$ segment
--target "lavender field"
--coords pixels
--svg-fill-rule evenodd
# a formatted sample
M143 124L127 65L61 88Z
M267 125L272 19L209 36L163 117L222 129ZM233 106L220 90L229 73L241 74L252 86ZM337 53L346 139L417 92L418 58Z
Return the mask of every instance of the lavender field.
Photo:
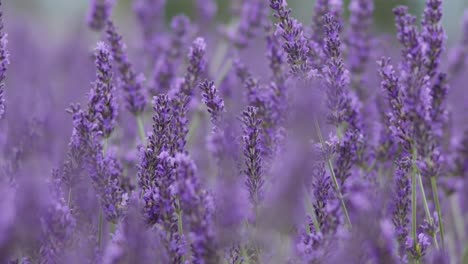
M421 9L371 0L316 0L307 20L299 19L287 0L192 0L187 14L172 11L169 0L135 0L123 7L117 0L91 0L78 23L67 23L65 12L47 31L38 29L48 22L33 12L27 16L0 0L0 263L110 263L282 264L317 263L386 264L396 263L468 264L468 8L462 16L447 12L442 5L452 0L426 0ZM382 5L394 19L386 32L377 26ZM453 22L450 31L443 26L446 20Z

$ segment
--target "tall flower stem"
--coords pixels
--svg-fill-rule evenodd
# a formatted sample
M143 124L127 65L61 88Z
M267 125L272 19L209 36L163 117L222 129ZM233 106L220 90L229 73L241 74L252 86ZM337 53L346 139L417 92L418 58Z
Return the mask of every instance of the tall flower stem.
M334 186L341 204L342 209L346 219L348 227L351 228L352 226L349 216L348 211L345 204L343 196L341 192L340 187L336 178L335 172L334 171L332 162L331 158L327 155L327 165L331 175ZM318 136L323 148L325 149L326 147L325 142L323 138L319 124L316 118L314 121Z
M439 228L441 239L442 249L445 249L444 240L444 232L443 221L440 204L436 179L433 175L430 179L432 188L433 197L436 207L437 214L438 216Z
M311 216L314 227L317 233L320 233L321 231L320 226L318 222L316 214L312 204L311 203L311 197L305 187L304 190L303 190L306 196L306 200L305 203L307 208L306 208L309 212ZM310 231L309 229L309 225L307 223L307 230Z
M412 230L411 228L413 242L414 246L416 245L417 241L417 201L417 185L416 187L417 183L416 184L417 179L416 172L413 166L413 169L411 181L411 189L412 193L411 195L412 215Z
M103 221L103 215L102 210L99 210L98 227L98 248L101 248L102 242L102 237Z
M147 144L146 143L146 136L145 132L143 119L141 114L140 114L136 116L136 119L138 128L138 132L140 139L141 140L143 145Z
M423 204L427 220L432 226L434 221L433 219L430 212L425 192L424 187L420 173L417 172L417 168L416 170L416 174L418 182L419 187L421 191L422 201L423 199ZM439 247L436 235L432 233L432 237L435 245L438 250L439 248Z

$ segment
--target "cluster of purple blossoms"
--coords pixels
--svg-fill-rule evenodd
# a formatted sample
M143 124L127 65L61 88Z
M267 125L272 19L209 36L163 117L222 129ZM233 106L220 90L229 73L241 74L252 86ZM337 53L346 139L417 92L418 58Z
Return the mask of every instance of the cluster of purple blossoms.
M0 9L0 193L0 263L191 263L202 264L233 263L465 263L467 259L468 129L465 116L466 100L463 82L468 71L468 10L461 20L461 32L459 41L448 41L442 22L442 0L426 0L420 21L404 6L394 7L396 36L387 48L375 44L383 40L374 22L374 12L381 4L371 0L316 0L309 25L295 18L287 0L231 0L228 12L215 0L193 0L194 14L166 14L167 0L136 0L133 5L136 22L121 28L135 27L128 36L116 28L118 16L111 16L116 0L91 0L86 25L96 37L92 40L85 34L74 34L64 43L51 41L50 46L37 41L34 34L16 25L17 9L7 8L12 14L5 17ZM227 24L217 24L221 13ZM23 19L20 24L27 24L36 18ZM32 66L31 61L41 61L41 67Z

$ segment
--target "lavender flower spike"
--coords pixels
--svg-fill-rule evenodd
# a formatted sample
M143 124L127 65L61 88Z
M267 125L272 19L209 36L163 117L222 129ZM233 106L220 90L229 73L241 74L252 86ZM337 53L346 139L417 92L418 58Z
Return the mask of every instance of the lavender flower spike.
M353 104L348 90L346 89L349 83L349 73L345 68L343 61L341 49L341 41L339 35L339 33L341 26L332 15L328 14L324 18L324 24L326 36L324 48L324 52L327 58L326 67L324 70L325 81L327 85L327 105L330 110L329 119L330 122L338 127L344 122L349 123L354 129L357 124L357 110Z
M120 79L122 83L123 90L125 91L126 106L129 111L134 115L138 115L143 112L146 103L144 94L142 90L142 81L135 73L132 64L128 61L127 55L125 51L126 47L122 40L122 36L118 34L114 25L112 21L107 21L107 40L111 47L112 55L117 65L118 70L120 73Z
M206 64L205 57L206 44L204 38L197 38L193 43L190 49L188 57L189 61L189 65L187 68L187 72L176 94L172 100L173 114L172 135L173 137L171 141L172 153L183 152L185 151L186 139L188 132L188 120L187 118L188 106L192 97L193 91L202 73L204 72Z
M399 244L399 254L402 260L405 258L406 252L406 242L408 238L409 233L408 226L410 221L409 219L409 215L411 208L411 185L409 176L410 170L411 161L407 157L400 160L397 164L397 168L395 182L395 195L392 213L392 220L395 227L395 233L397 240Z
M95 82L90 94L89 104L89 119L97 125L97 129L103 134L104 138L108 138L113 130L116 122L117 114L117 107L115 97L114 99L115 89L113 82L112 75L111 56L107 46L102 42L98 42L95 53L96 59L95 63L96 65L97 71L96 75L97 79Z
M8 60L9 55L6 48L7 44L7 35L8 34L4 33L3 14L1 10L0 11L0 121L3 117L5 112L5 106L4 91L6 75L7 66L9 63L9 58ZM0 2L0 8L1 6L1 0Z
M193 256L193 263L204 264L215 263L219 263L219 257L217 251L217 247L215 239L213 218L214 214L214 202L212 197L202 187L199 179L196 174L196 168L192 159L185 154L180 153L176 153L174 159L179 187L180 201L183 212L184 220L183 222L189 226L190 230L189 234Z
M437 73L438 67L440 63L440 57L444 49L444 44L446 36L443 29L441 25L442 13L442 0L427 0L422 23L423 27L422 34L422 38L425 44L427 45L425 55L425 66L428 74L431 78Z
M107 20L109 19L111 11L112 5L114 4L114 0L90 0L90 10L88 16L88 23L89 27L93 29L93 30L100 31L104 28Z
M262 187L264 183L262 168L262 142L260 129L262 121L258 117L256 107L249 106L242 114L244 151L243 149L245 168L244 173L247 177L246 182L246 186L248 187L250 199L255 208L262 199Z
M374 7L373 0L352 0L349 6L350 14L350 30L348 33L349 59L349 67L353 77L353 83L356 90L361 94L362 90L360 81L365 70L365 68L371 54L371 40L370 31L372 23L372 18Z
M225 111L224 106L224 102L222 98L220 98L217 90L215 86L213 81L206 80L200 84L199 87L202 91L202 99L203 103L207 106L210 117L211 122L214 126L218 126L220 121L222 117L222 113Z
M270 6L275 12L275 16L280 20L278 24L276 24L277 29L284 40L283 48L287 56L287 60L290 66L292 73L297 76L301 76L305 77L309 75L310 67L308 57L309 50L308 46L308 42L304 34L303 25L291 16L291 11L288 7L286 0L270 0Z

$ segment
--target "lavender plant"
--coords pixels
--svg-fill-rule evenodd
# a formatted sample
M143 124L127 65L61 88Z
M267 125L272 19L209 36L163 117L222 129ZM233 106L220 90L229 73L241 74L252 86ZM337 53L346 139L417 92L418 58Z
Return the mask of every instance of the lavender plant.
M0 263L201 263L466 263L468 254L468 191L468 128L466 124L465 72L468 53L468 10L461 19L460 40L448 41L442 22L442 0L426 0L420 22L407 6L394 7L396 35L387 45L374 45L384 39L373 20L380 3L368 0L316 0L310 24L295 18L287 0L230 0L228 13L213 0L193 0L195 15L165 13L166 0L138 0L133 4L136 22L128 25L112 14L115 0L90 1L87 26L65 38L66 42L47 41L48 31L32 35L24 25L34 25L35 16L16 22L18 11L12 7L0 12L0 193ZM226 17L227 26L217 21L221 14Z

